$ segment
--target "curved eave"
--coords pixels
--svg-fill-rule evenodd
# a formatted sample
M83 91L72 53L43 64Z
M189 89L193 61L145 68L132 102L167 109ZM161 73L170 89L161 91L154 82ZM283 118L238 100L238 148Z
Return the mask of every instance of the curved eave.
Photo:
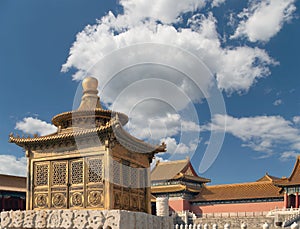
M124 125L128 122L128 116L123 113L113 111L109 110L105 110L100 108L97 108L93 110L88 110L72 111L64 112L57 115L52 118L52 122L56 127L60 126L62 122L66 120L70 120L82 117L93 116L91 117L96 117L96 116L108 119L111 119L117 116L123 126Z
M200 191L200 189L195 188L197 187L187 186L189 185L176 184L176 185L158 186L152 186L151 189L151 193L168 193L184 191L188 191L196 193L199 193Z
M131 150L141 153L153 153L166 152L166 146L165 144L157 145L152 145L143 141L143 140L138 139L126 132L119 123L115 123L117 124L113 126L114 133L117 140L120 144Z
M111 126L108 122L108 125L99 127L97 128L80 130L67 132L63 133L59 133L43 136L30 138L30 137L26 138L20 137L15 137L12 135L10 135L9 140L10 143L14 143L20 146L25 148L29 147L33 145L44 144L65 140L69 140L71 139L73 140L77 138L93 136L93 135L106 132L110 132L111 130Z
M173 179L178 179L182 178L182 179L194 181L204 183L208 183L212 181L209 179L197 176L193 176L184 174L182 173L180 173L176 175Z

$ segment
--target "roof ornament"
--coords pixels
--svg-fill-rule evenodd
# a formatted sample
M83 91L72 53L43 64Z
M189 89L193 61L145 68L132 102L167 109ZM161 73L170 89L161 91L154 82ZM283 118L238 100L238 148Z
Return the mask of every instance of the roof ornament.
M98 89L97 91L98 85L98 81L96 78L92 77L86 77L82 82L83 94L80 105L78 109L79 110L93 110L96 108L100 108L102 109L100 102L100 99L98 95Z

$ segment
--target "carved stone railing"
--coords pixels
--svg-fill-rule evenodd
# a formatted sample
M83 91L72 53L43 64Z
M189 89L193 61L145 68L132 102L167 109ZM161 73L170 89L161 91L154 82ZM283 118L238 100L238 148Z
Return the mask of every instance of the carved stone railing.
M171 217L161 217L139 212L134 212L122 210L73 210L67 209L65 210L43 210L35 211L37 210L21 211L11 211L1 212L1 228L16 229L26 228L43 229L50 228L71 229L75 228L80 229L84 229L88 228L93 229L119 229L138 228L157 229L161 228L166 229L173 229L173 222Z

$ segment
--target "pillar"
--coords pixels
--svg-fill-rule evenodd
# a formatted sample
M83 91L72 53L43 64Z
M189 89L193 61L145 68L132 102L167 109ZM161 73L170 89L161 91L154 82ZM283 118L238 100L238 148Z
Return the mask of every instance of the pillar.
M299 208L299 196L297 191L295 194L295 208Z
M157 216L169 216L169 210L168 197L157 197L156 200L156 210Z
M287 208L288 208L288 193L285 192L284 195L284 206L282 207Z

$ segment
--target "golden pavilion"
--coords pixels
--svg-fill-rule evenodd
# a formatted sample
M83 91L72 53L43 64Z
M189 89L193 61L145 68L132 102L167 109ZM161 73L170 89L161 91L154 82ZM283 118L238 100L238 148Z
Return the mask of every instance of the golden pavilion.
M103 109L101 106L97 88L99 83L95 78L87 77L82 81L83 93L80 105L77 110L59 114L53 117L52 122L57 128L57 132L46 136L36 136L27 138L11 135L9 141L23 147L28 158L26 206L26 210L41 209L117 209L151 213L151 207L150 203L151 197L149 167L155 154L166 150L165 144L157 145L151 145L132 136L122 128L128 122L128 118L125 114Z

